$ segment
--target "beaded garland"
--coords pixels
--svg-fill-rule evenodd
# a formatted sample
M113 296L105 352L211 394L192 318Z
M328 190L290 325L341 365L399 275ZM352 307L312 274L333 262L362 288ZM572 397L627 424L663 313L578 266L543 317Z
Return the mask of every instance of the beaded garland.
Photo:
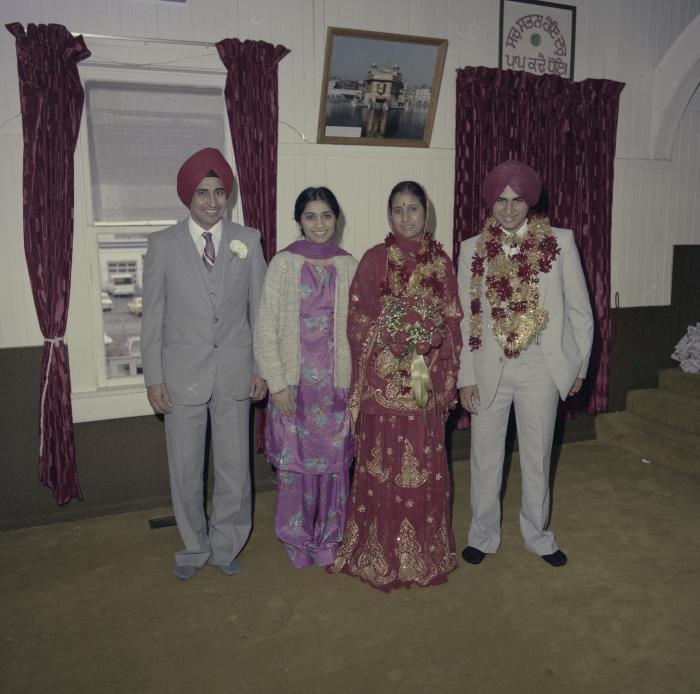
M494 336L507 358L515 358L534 341L547 324L548 310L539 307L538 273L548 273L560 250L547 218L539 216L528 217L527 230L517 252L511 257L503 251L504 244L508 245L505 234L493 216L489 216L484 225L471 262L470 308L471 312L469 345L471 352L481 348L482 314L481 297L484 280L486 284L485 294L491 309ZM516 247L511 241L510 248Z

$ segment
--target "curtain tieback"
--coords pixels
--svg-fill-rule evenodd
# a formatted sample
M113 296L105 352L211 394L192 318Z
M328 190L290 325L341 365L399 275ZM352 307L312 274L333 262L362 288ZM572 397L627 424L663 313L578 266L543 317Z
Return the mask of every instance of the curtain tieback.
M44 377L44 385L42 391L40 407L40 443L39 450L40 458L43 454L44 432L44 410L46 394L48 386L48 379L53 356L54 349L61 343L65 341L65 336L55 336L52 338L44 338L44 343L50 343L49 358L48 356L46 371Z

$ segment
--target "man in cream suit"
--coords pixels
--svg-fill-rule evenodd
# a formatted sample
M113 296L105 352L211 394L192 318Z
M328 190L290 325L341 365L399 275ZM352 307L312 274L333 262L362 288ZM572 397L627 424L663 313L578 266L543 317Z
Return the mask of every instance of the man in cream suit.
M547 219L530 214L530 208L538 201L542 185L534 169L511 159L490 172L484 180L482 195L492 212L479 235L461 243L458 274L460 296L465 312L462 327L464 344L458 381L461 405L472 414L471 461L471 504L473 517L463 558L470 564L479 564L486 554L495 553L501 542L501 497L506 431L511 405L515 407L522 480L520 526L526 548L553 566L563 566L568 560L547 528L550 509L549 479L551 450L558 402L578 393L585 378L592 346L593 324L589 295L571 230L551 228Z
M236 557L249 537L251 522L249 455L249 400L265 397L266 383L257 375L252 354L252 326L256 318L266 266L262 254L259 232L222 219L233 184L233 171L218 150L208 148L195 153L182 165L177 178L177 194L190 211L189 217L176 225L150 235L143 276L143 313L141 342L144 374L148 399L155 413L164 415L172 500L177 526L185 548L176 554L175 575L182 580L190 580L207 561L229 576L241 571ZM208 527L203 504L203 470L208 417L210 421L214 468L213 510Z

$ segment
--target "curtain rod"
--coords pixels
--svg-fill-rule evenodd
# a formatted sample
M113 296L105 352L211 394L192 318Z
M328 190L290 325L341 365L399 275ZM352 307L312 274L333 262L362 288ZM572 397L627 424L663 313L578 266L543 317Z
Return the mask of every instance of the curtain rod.
M210 42L195 41L187 40L141 37L121 36L97 34L86 33L71 31L72 35L76 36L81 35L85 38L94 39L103 39L125 41L130 41L152 43L164 43L180 45L188 45L208 47L215 47L216 43Z

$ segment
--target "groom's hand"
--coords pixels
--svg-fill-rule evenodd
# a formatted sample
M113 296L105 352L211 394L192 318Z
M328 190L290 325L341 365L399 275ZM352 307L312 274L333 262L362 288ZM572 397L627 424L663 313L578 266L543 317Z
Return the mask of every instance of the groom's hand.
M167 388L165 383L155 384L156 385L147 386L147 394L148 400L155 413L160 414L165 414L171 411L172 405Z
M577 394L580 391L583 384L583 378L579 377L577 377L570 391L569 396L573 396Z
M480 404L480 399L478 385L474 384L472 385L464 386L459 389L459 396L462 407L472 415L477 415Z
M267 393L267 386L266 382L259 375L255 374L252 377L251 381L250 398L255 401L263 399Z

